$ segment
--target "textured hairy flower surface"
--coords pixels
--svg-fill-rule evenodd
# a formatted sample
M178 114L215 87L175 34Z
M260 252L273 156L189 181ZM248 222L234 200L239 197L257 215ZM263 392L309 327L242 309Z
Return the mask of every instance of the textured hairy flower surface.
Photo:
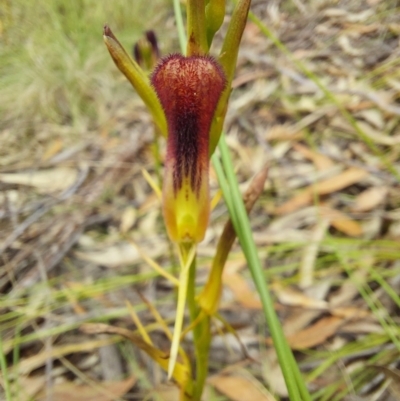
M207 227L209 215L209 188L208 180L209 158L209 132L215 110L226 83L225 77L222 69L214 59L208 56L195 56L187 57L177 54L173 54L161 60L152 76L152 82L166 116L168 129L167 151L163 187L163 212L169 236L174 242L200 242L203 238Z

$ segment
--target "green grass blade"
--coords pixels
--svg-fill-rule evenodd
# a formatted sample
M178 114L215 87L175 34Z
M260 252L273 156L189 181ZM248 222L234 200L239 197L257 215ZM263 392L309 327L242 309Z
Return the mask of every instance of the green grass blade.
M182 54L186 55L186 49L187 37L186 39L185 29L182 16L180 5L180 1L178 0L173 0L174 11L176 22L180 47Z
M250 269L251 273L262 303L265 317L271 332L278 358L291 400L311 400L309 393L290 348L285 338L281 325L274 309L273 301L266 282L265 277L253 238L251 229L234 170L224 135L222 135L219 145L220 150L227 181L229 185L229 192L226 191L225 184L221 186L238 237ZM215 162L216 157L213 157L214 167L219 164ZM215 171L221 175L218 166ZM221 181L223 184L225 179L221 177Z
M5 355L3 351L3 344L2 337L0 334L0 366L2 374L2 379L5 396L7 401L11 401L12 399L11 394L10 383L8 377L8 370L7 363Z
M229 211L234 211L233 199L228 182L226 179L223 167L219 158L217 155L213 154L211 159L218 178L219 185L223 193L225 202L227 205ZM237 217L235 213L232 213L231 219L235 227L239 225Z

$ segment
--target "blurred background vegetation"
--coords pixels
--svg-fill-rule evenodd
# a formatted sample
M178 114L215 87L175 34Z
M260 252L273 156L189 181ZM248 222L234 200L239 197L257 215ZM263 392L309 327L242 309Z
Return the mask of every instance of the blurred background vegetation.
M70 1L58 0L42 0L31 2L20 0L1 0L0 11L0 98L1 128L11 128L15 139L22 140L27 134L32 135L43 122L73 126L72 135L84 135L86 131L101 127L114 114L117 107L130 103L133 92L129 85L120 84L124 79L115 68L102 42L102 30L105 23L111 25L128 51L146 29L155 28L163 48L172 46L170 37L174 37L171 9L165 0L135 0L134 2L126 0L105 1L85 0Z
M105 322L134 329L126 299L130 300L145 325L155 321L134 289L140 288L168 322L173 323L175 303L172 289L141 258L126 236L136 240L142 250L168 270L174 270L161 221L160 204L140 172L143 167L157 180L152 149L154 142L152 121L138 96L114 65L102 41L103 24L108 23L128 51L147 28L156 30L162 54L179 50L171 1L163 0L35 0L0 0L0 341L3 384L9 382L20 400L47 399L34 396L48 386L49 368L54 367L53 379L70 384L69 395L81 382L91 386L132 375L132 380L107 389L122 397L130 388L129 399L142 399L156 388L165 400L177 399L163 387L166 378L128 343L114 337L97 339L77 330L85 322ZM251 218L255 239L276 299L276 308L315 400L399 400L400 322L400 156L399 122L400 6L396 0L351 0L347 1L299 0L253 0L252 10L260 20L247 23L226 125L227 137L243 189L267 160L271 171L264 193ZM285 389L265 322L259 317L260 306L241 251L236 246L230 258L220 313L237 329L252 358L247 359L235 338L216 332L212 356L212 387L207 395L210 400L237 400L238 386L263 400L272 400L268 390L285 401ZM209 232L200 247L199 284L203 281L228 212L221 201L214 211ZM167 350L170 343L156 332L158 342ZM212 193L219 187L211 170ZM224 375L228 366L233 377Z

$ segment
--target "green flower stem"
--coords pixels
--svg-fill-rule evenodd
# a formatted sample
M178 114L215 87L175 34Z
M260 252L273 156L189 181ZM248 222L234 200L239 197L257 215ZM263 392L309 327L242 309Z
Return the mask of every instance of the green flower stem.
M209 352L211 341L211 328L210 326L211 322L210 317L205 315L193 328L193 334L196 363L196 379L194 383L193 396L193 401L200 401L208 373L208 368ZM189 274L187 297L187 302L189 310L191 323L195 322L198 319L200 311L196 301L196 287L195 283L196 271L196 258L195 256L190 267Z
M208 49L206 31L205 9L205 5L204 0L187 0L187 33L188 37L187 46L187 56L200 55L208 53Z
M182 15L180 7L180 0L173 0L174 11L178 33L180 48L183 55L185 55L186 45L187 41L185 31Z
M284 335L281 325L274 309L274 304L266 283L264 274L253 238L245 207L240 193L229 152L224 135L221 135L219 146L226 179L221 177L221 188L224 194L225 199L230 198L227 205L237 234L262 303L265 317L268 324L285 381L288 389L289 395L291 401L306 401L311 400L310 396L293 355ZM229 191L226 192L225 179L229 185ZM214 166L219 165L215 161L217 157L214 155L213 160ZM220 169L216 168L217 175Z
M200 401L208 373L209 352L211 341L211 335L210 318L206 316L193 326L193 339L195 351L196 377L194 384L192 401ZM199 316L200 310L196 301L196 287L195 283L196 269L196 256L195 256L190 267L188 281L187 297L186 301L189 309L191 323L193 324ZM186 45L187 41L180 7L179 0L174 0L174 9L179 38L179 41L182 54L186 54ZM204 38L206 41L205 34L204 34Z

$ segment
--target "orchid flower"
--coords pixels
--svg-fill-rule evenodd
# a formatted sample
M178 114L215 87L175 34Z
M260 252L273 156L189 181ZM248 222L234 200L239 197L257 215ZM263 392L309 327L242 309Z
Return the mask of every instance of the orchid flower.
M208 174L209 156L209 133L214 113L222 92L225 87L225 76L221 68L214 59L208 56L195 56L187 57L177 54L172 54L161 61L152 75L152 83L157 93L166 116L168 129L167 149L163 187L163 212L168 233L172 241L179 243L199 243L203 238L208 224L209 206Z
M221 133L226 112L241 38L246 22L251 0L240 0L236 3L219 56L213 59L208 53L214 36L221 26L225 15L225 0L187 0L187 55L172 54L162 59L152 73L150 79L138 63L129 56L107 25L104 29L104 41L116 65L131 83L148 108L159 131L167 140L167 149L162 194L162 206L164 219L169 237L178 246L181 263L176 320L168 367L169 376L173 375L179 347L188 281L188 271L195 256L196 244L203 240L209 221L210 206L208 182L209 160L216 147Z

